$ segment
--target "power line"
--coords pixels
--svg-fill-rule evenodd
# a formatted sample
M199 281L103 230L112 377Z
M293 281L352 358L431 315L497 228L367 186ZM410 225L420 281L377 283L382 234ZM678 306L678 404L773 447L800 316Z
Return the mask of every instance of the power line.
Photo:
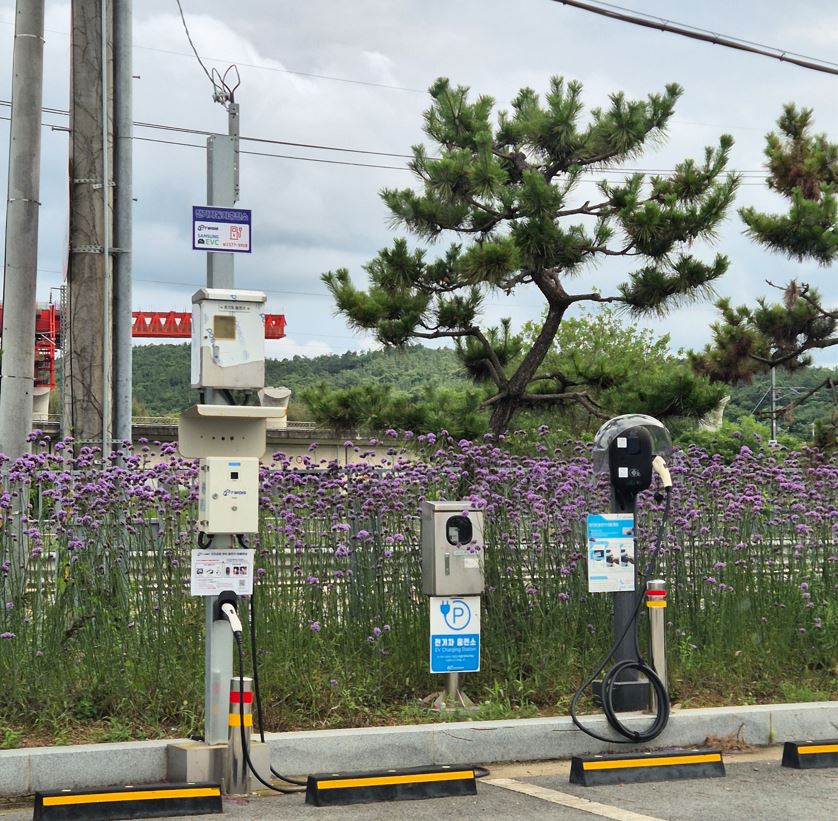
M412 172L408 166L400 166L355 162L263 152L241 150L240 154L314 163L375 169L396 170L404 172ZM156 138L132 136L134 141L193 148L197 149L206 150L206 146L181 141ZM599 175L608 174L625 176L632 173L673 173L673 170L635 169L631 171L627 169L599 169L594 172ZM766 179L766 175L759 175L759 172L738 172L747 179ZM580 177L577 182L593 184L601 181L601 177ZM763 182L740 182L740 186L763 186ZM53 124L42 123L42 127L57 128ZM9 117L0 116L0 120L10 121ZM69 130L62 127L62 130Z
M576 0L553 0L551 1L620 21L694 39L791 63L804 68L838 76L838 64L816 58L807 57L790 51L749 41L678 23L674 23L669 20L607 3L596 5Z
M215 92L216 86L215 81L202 60L192 39L185 17L183 9L181 4L181 0L176 0L177 5L183 26L187 39L197 61L212 85Z
M412 155L389 152L342 147L258 137L240 136L241 141L318 150L408 159L412 159ZM403 166L350 162L253 151L242 151L241 153L257 156L264 156L310 162L396 170L411 170ZM134 122L133 126L199 136L211 136L214 132L205 130L148 122ZM619 169L601 168L591 170L598 174L624 175L631 173L658 174L672 174L676 170L669 168L650 168L624 167ZM134 136L134 140L199 148L204 146L178 141L155 138ZM760 170L742 170L730 169L730 173L737 173L745 177L764 179L768 176ZM43 107L42 111L58 115L68 116L68 111L55 108ZM0 100L0 106L11 106L10 101Z

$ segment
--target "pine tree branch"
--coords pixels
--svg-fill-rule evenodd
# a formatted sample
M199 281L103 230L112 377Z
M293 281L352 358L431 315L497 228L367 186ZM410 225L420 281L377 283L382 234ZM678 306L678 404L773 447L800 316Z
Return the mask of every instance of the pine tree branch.
M482 345L486 355L486 360L496 386L500 389L505 389L508 383L504 373L503 367L496 354L490 342L478 327L472 327L467 329L442 331L438 329L428 328L427 332L414 331L412 336L425 339L475 337Z
M807 283L802 283L797 296L805 301L809 304L825 318L831 320L838 319L838 311L828 311L822 307L818 301L813 298L808 294L811 286ZM789 286L779 286L768 280L765 281L769 286L781 291L787 292Z
M573 303L581 301L591 301L601 303L606 303L625 302L625 298L621 296L602 296L600 293L594 292L589 293L568 295L569 302Z
M567 403L576 403L580 405L590 413L598 418L605 419L609 418L609 414L584 391L555 394L526 394L522 396L520 401L524 404L534 404L542 402Z
M588 215L599 216L599 210L611 205L611 200L597 204L592 206L591 207L588 200L581 207L556 212L555 217L558 218L574 215Z
M620 250L614 250L604 246L585 246L583 249L585 253L591 254L595 253L602 254L606 256L644 256L641 252L633 250L634 244L632 243L625 248Z

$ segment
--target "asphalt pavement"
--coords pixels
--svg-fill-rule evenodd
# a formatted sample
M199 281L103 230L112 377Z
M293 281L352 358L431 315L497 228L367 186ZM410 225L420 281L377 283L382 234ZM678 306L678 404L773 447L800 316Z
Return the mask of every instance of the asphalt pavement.
M223 816L232 821L306 821L320 819L327 821L423 821L487 819L561 819L565 821L596 821L597 817L621 821L740 821L744 818L762 821L834 821L838 816L838 768L801 771L780 767L781 748L771 747L753 753L725 755L727 775L723 778L672 781L601 787L579 787L568 783L569 761L497 765L478 785L478 796L393 802L321 808L305 805L303 795L269 796L225 800ZM32 817L31 801L0 809L0 821L29 821ZM197 821L213 821L218 815L190 816Z

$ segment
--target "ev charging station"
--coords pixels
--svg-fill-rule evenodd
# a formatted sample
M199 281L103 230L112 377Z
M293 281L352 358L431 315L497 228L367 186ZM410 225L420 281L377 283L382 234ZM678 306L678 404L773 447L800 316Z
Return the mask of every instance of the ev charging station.
M227 794L248 792L249 780L241 751L236 752L236 738L228 745L229 726L233 726L231 681L241 680L244 690L250 679L233 679L233 643L242 630L236 607L240 596L252 594L253 551L246 548L245 535L258 532L259 464L266 447L267 418L284 415L284 408L200 403L182 413L179 422L179 451L183 457L199 459L197 543L192 559L192 593L205 598L205 714L204 751L210 751L209 775L224 773L224 790ZM264 388L264 333L261 315L266 296L262 292L207 288L199 290L193 297L192 384L205 397L230 399L229 390L257 391ZM218 752L227 760L221 765Z
M422 700L436 711L459 709L475 709L475 704L459 689L459 677L462 672L477 672L480 668L480 597L484 590L483 512L471 510L468 501L424 501L421 506L422 590L429 597L430 619L430 672L446 674L446 687Z
M602 426L595 437L593 456L594 471L609 476L611 488L610 513L590 514L588 520L587 556L590 593L612 592L614 644L595 672L582 685L571 701L571 715L576 725L586 733L602 740L616 741L596 735L578 721L575 710L578 699L592 684L594 697L602 706L610 725L630 743L656 738L668 722L669 704L667 693L663 609L666 605L665 581L651 578L669 511L672 482L665 460L673 450L669 432L658 419L640 414L630 414L612 418ZM639 574L634 550L637 495L651 486L654 473L658 475L665 498L664 512L659 525L653 556ZM645 599L650 615L653 668L643 661L638 640L637 616ZM649 730L638 732L628 730L616 717L615 713L648 710L656 715ZM613 659L613 666L601 680L596 678ZM644 589L637 589L639 575Z

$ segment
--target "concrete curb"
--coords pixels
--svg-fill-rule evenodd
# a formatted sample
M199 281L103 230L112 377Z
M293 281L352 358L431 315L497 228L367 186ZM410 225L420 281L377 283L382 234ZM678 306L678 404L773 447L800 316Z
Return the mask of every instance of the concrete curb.
M393 768L437 764L485 763L558 759L633 747L600 743L579 731L567 716L516 720L440 723L420 725L280 733L266 735L274 767L289 774ZM43 790L150 783L167 780L167 746L184 740L165 740L9 750L0 751L0 796L20 796ZM649 745L636 745L635 749L697 746L710 736L721 738L741 731L741 740L756 746L791 740L838 738L838 702L811 703L675 710L664 733ZM583 720L595 732L609 734L604 717L595 714ZM648 724L648 717L631 717L625 723L639 728Z

